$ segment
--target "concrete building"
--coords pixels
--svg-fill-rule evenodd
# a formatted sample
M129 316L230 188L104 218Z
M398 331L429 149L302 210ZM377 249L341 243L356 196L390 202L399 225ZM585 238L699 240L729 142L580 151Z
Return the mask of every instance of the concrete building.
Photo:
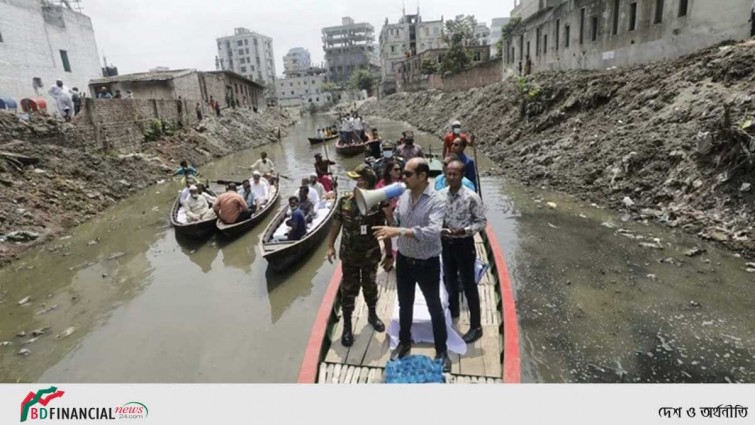
M431 49L441 49L446 47L442 39L442 34L444 23L443 19L434 21L423 21L418 11L417 15L408 15L404 13L396 24L390 24L387 18L380 34L379 43L379 48L381 64L381 92L386 95L396 92L396 81L395 77L398 64L410 57Z
M118 89L125 98L127 90L131 90L134 99L176 100L181 99L206 105L211 98L220 102L222 107L236 106L249 108L254 107L263 108L265 104L263 92L264 86L232 71L223 71L201 72L194 69L184 69L182 70L156 71L130 74L92 80L89 85L90 94L93 98L103 88L114 95Z
M492 43L490 37L491 31L487 24L483 23L482 24L478 23L477 27L475 29L475 37L479 45L488 46Z
M276 89L278 95L279 105L286 107L297 107L312 104L319 106L325 105L331 101L331 93L326 93L323 89L323 84L328 82L327 71L322 68L312 68L296 73L291 73L287 74L286 78L278 79Z
M502 30L505 25L507 25L511 18L493 18L491 23L490 34L491 57L495 57L499 56L501 52L498 51L497 44L502 36Z
M273 43L273 39L245 28L235 28L233 36L222 37L217 39L218 53L216 60L216 69L231 71L269 87L269 93L266 93L266 97L275 98L274 90L276 77Z
M48 104L48 110L54 111L54 100L46 93L59 77L69 89L77 86L82 92L86 90L89 80L102 76L102 66L98 57L98 51L91 19L71 8L37 0L0 0L0 96L8 96L14 98L17 102L24 98L44 97Z
M284 67L284 75L294 74L299 72L306 71L312 66L310 52L306 49L299 47L289 49L289 52L283 57Z
M426 83L429 76L423 74L421 70L421 63L427 59L431 59L436 62L439 67L442 62L444 54L448 51L448 47L438 49L429 49L408 58L398 63L394 77L396 82L396 90L399 92L421 90L429 88ZM480 45L466 47L467 51L472 55L472 66L490 60L490 50L488 45Z
M523 26L506 45L505 66L518 71L520 61L524 63L529 54L533 65L533 72L542 69L558 70L567 69L602 69L676 58L728 39L740 40L755 34L755 21L750 21L753 0L730 0L724 1L685 0L520 0L511 13L511 17L521 17Z
M374 27L368 23L356 23L351 17L344 17L340 26L322 28L322 39L325 58L328 68L329 78L336 83L343 83L349 80L352 74L359 69L367 69L376 74L379 69L379 61L374 41Z

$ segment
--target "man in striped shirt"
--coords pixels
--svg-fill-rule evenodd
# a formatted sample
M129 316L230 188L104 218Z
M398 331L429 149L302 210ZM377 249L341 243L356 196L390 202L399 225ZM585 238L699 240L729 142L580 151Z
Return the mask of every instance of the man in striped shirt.
M413 158L404 166L403 177L407 189L400 197L394 215L394 227L373 226L375 236L380 240L386 240L398 236L398 255L396 261L396 272L399 307L399 343L390 359L402 358L411 353L411 332L415 294L415 284L418 284L426 301L431 318L436 355L443 363L444 372L450 371L451 361L448 355L446 342L447 338L446 324L440 296L440 256L442 251L441 232L446 208L444 200L429 184L429 163L423 158Z
M446 171L448 186L438 192L446 203L446 211L444 219L444 227L441 233L443 250L442 254L444 279L449 295L449 309L453 318L458 318L460 314L459 307L458 283L460 276L463 286L464 292L470 312L470 329L462 338L467 343L473 343L482 336L480 299L475 277L475 269L476 251L474 239L474 235L484 230L487 224L481 200L477 193L462 185L462 176L464 165L459 159L451 161L447 166Z

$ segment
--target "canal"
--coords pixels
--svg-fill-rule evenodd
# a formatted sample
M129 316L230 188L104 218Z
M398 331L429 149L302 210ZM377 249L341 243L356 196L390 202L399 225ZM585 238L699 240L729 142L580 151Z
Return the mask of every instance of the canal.
M215 237L197 243L176 236L167 218L181 184L171 180L144 190L54 241L37 248L0 272L0 343L0 375L1 382L295 382L312 324L334 266L325 261L325 243L284 276L269 271L257 248L261 234L274 214L248 233L230 242ZM480 156L479 160L487 216L503 246L516 295L524 382L754 382L755 306L752 295L755 276L745 271L745 260L679 231L635 220L545 188L525 187L486 174L493 164ZM288 179L281 180L283 194L294 193L300 179L312 172L313 154L319 152L339 162L333 169L343 190L354 186L345 173L359 164L360 158L337 159L332 143L311 147L305 138L332 121L332 116L304 117L280 142L217 160L200 168L203 180L247 178L249 166L264 150ZM385 139L396 140L409 125L375 118L369 120ZM438 139L415 130L416 141L426 150L441 153ZM31 351L27 356L17 354L22 348ZM695 247L702 253L688 256Z

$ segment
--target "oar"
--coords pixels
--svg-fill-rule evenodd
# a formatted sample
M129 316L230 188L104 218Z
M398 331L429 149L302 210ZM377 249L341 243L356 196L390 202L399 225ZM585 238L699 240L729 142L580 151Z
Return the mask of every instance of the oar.
M481 186L481 177L478 170L478 162L476 146L475 139L475 135L472 135L470 138L474 154L474 160L476 179L476 184L477 182L476 188L482 202L483 196Z

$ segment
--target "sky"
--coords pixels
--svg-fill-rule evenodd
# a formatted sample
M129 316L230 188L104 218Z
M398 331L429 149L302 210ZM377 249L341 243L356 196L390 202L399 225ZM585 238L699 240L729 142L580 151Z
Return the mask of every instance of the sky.
M376 43L386 18L395 24L402 15L402 4L406 4L406 13L416 13L418 1L414 0L317 0L275 0L269 1L251 0L81 0L82 12L92 19L100 55L106 57L108 63L117 66L120 74L147 71L160 65L172 69L195 68L201 70L214 70L217 51L216 38L233 34L234 27L242 27L272 37L277 75L283 74L283 57L292 47L304 47L310 51L313 66L324 60L321 38L321 28L341 25L341 17L350 16L357 22L370 22L375 28ZM428 0L419 3L421 17L426 21L451 18L460 14L474 15L479 22L485 22L489 27L492 18L509 16L515 0L474 0L467 2L455 0Z

